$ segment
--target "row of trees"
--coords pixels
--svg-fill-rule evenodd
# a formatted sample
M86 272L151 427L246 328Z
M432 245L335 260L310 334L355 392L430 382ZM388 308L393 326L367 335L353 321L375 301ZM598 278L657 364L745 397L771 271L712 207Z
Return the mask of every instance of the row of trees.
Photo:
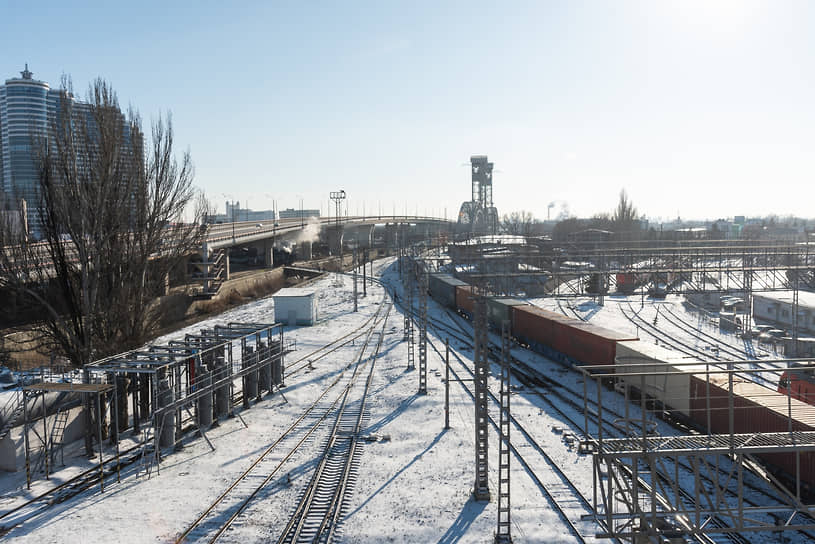
M0 225L0 290L15 303L15 310L37 318L30 326L39 336L42 346L67 358L77 368L101 357L129 349L142 343L151 331L150 303L163 288L171 270L182 265L189 252L200 246L200 221L206 202L193 185L194 172L189 153L175 157L171 118L154 122L148 138L143 134L140 116L131 110L125 117L120 108L116 94L108 83L99 79L90 86L85 104L74 102L70 80L63 79L59 111L46 134L32 134L32 153L39 172L38 189L40 201L35 203L41 229L41 240L30 240L12 214L6 213Z
M610 214L606 213L598 214L589 219L581 219L570 217L561 220L554 227L552 235L554 239L565 239L571 234L588 229L596 229L610 231L617 239L635 239L641 235L642 218L623 188L620 193L616 208ZM501 228L504 233L516 235L537 235L543 233L543 226L541 222L535 219L531 213L526 211L521 211L503 215L501 222Z

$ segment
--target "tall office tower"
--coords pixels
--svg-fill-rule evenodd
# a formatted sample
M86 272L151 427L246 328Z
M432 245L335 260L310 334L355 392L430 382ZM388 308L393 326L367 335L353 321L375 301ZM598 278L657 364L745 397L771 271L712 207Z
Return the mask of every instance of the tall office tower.
M71 126L78 130L87 124L91 135L95 132L92 127L95 122L90 105L77 100L63 89L51 89L48 83L34 79L27 63L19 78L7 79L0 89L0 204L9 214L25 210L23 223L31 237L38 239L42 234L39 209L40 201L39 181L40 169L39 155L49 142L53 143L52 130L56 127L65 104L70 106ZM142 133L131 135L129 122L118 109L114 114L121 120L124 145L134 153L142 153ZM81 164L83 158L77 157Z
M49 95L51 91L47 83L34 79L26 64L25 70L21 72L21 77L6 80L4 85L0 87L0 187L6 208L20 210L22 200L26 200L28 211L28 222L30 227L36 223L36 207L39 201L38 181L39 177L39 170L36 158L36 142L47 134L49 119Z

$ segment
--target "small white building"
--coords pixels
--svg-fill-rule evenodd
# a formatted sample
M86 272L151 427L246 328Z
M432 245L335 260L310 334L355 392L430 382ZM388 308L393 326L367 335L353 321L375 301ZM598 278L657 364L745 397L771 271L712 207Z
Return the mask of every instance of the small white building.
M791 292L787 291L769 292L753 295L753 315L756 319L772 323L781 328L789 329L792 324L792 309L793 297ZM806 333L815 333L815 293L800 290L798 304L798 322L799 332Z
M317 297L316 296L317 290L312 288L283 288L273 295L275 315L275 322L283 323L291 326L296 325L306 325L311 326L317 321L318 317Z

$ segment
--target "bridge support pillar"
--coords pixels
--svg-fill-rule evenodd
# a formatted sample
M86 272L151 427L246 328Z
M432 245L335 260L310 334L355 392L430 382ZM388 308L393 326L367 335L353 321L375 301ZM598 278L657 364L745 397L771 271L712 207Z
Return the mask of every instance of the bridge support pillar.
M374 244L374 233L376 225L375 224L370 227L368 234L367 244L366 248L373 248Z
M342 255L342 246L344 234L344 230L342 225L338 226L331 226L326 229L327 233L329 249L331 254L337 256Z
M228 249L227 249L224 254L225 264L224 262L225 270L225 280L223 281L228 281L230 278L230 254Z
M264 263L265 267L270 268L274 268L274 259L273 246L271 247L264 245L263 251Z
M399 224L395 223L388 223L385 227L385 244L386 248L391 249L395 249L399 247Z
M202 246L201 257L201 262L205 263L209 262L209 246L205 241ZM204 293L208 291L210 286L210 282L208 278L209 274L209 269L208 267L203 270L204 274L203 289Z

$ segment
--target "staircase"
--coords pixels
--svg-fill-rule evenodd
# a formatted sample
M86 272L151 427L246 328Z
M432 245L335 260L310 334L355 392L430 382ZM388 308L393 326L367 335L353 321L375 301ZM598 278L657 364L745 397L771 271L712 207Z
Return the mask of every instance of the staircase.
M23 414L24 408L23 398L26 393L19 389L17 389L0 411L0 416L2 419L2 427L0 427L0 441L4 439L10 432L13 427L15 422L19 416Z
M57 452L59 452L61 464L64 466L64 436L69 416L69 410L61 410L56 414L49 438L50 445L51 461L52 466L54 466Z
M206 299L210 299L217 294L222 284L226 281L227 271L227 249L220 249L213 252L211 256L212 260L207 262L202 262L190 263L198 271L204 275L197 277L196 281L202 281L202 288L195 298Z
M156 456L154 440L154 430L152 426L148 426L143 430L141 439L142 441L141 451L139 455L139 459L136 471L136 477L138 477L143 471L149 480L153 466L156 461Z

